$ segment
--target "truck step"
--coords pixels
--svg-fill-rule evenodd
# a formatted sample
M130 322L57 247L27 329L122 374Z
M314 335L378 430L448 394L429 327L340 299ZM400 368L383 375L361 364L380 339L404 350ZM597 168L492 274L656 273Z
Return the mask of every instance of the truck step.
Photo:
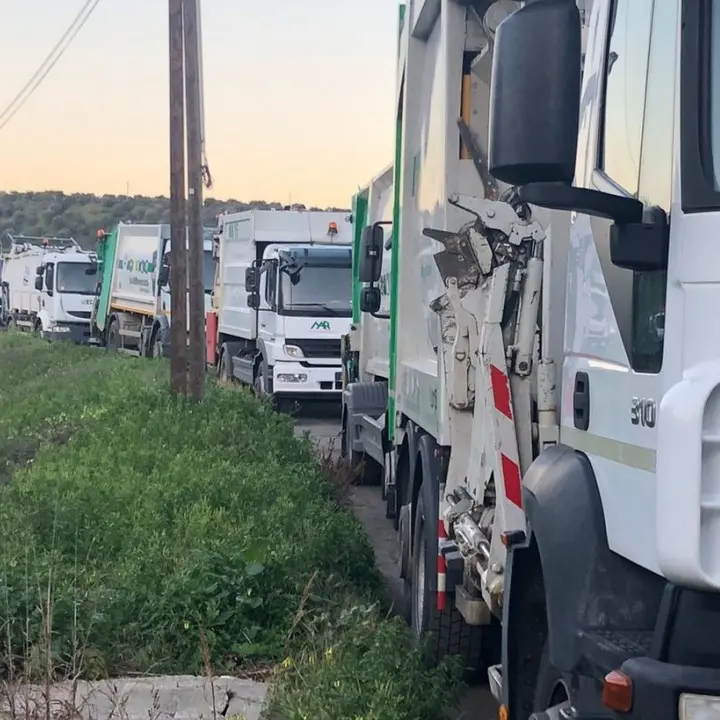
M582 640L583 654L594 665L606 673L618 668L628 659L636 657L650 657L651 653L654 631L603 631L597 630L582 633Z

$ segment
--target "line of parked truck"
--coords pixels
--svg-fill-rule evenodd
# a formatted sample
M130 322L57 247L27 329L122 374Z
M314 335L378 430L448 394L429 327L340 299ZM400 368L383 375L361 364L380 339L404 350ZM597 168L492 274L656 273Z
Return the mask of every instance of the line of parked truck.
M347 213L289 210L254 210L220 215L217 227L204 229L204 282L207 329L207 361L225 380L237 380L253 387L260 395L296 399L340 397L342 386L340 340L350 327L352 280L352 230ZM100 231L94 251L83 250L73 238L44 238L10 235L10 249L2 255L0 270L0 323L54 340L63 339L146 357L168 356L170 347L170 226L122 223L109 232Z
M713 313L720 300L720 173L713 129L718 127L719 0L410 0L399 8L394 162L354 197L351 222L302 214L305 231L271 230L262 214L225 216L213 239L215 274L208 318L208 363L267 394L312 387L331 393L341 384L343 452L364 465L364 480L379 481L397 536L410 625L418 638L430 635L429 659L459 655L468 673L485 675L504 720L716 720L720 715L720 339ZM96 262L106 264L98 302L106 334L116 321L133 343L158 331L161 297L151 280L142 321L121 305L118 262L139 261L160 282L163 252L141 258L101 249ZM67 249L38 273L46 304L59 284L58 268L78 250ZM41 304L33 311L14 309L16 323L40 316ZM33 282L23 270L15 293ZM352 251L340 241L352 227Z

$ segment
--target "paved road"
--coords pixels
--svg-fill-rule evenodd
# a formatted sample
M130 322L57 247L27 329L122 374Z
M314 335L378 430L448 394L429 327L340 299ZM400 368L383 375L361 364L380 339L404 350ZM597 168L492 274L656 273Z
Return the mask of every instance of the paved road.
M403 592L402 583L399 577L399 559L397 538L391 522L386 519L379 489L371 487L356 487L351 497L354 511L366 530L374 548L378 567L386 579L391 597L398 606L402 603ZM325 449L333 445L339 452L339 410L337 406L317 407L308 406L300 409L296 415L295 431L297 435L308 434ZM486 688L471 688L465 695L461 704L456 713L450 715L451 720L491 720L497 717L497 705Z

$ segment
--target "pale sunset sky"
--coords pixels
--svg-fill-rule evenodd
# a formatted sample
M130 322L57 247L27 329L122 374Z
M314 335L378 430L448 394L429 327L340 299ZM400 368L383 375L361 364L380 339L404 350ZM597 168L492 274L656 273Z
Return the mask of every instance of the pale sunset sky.
M349 206L352 193L392 161L397 19L398 0L202 0L207 151L215 185L207 194L214 197ZM168 195L168 119L167 0L103 0L60 60L27 103L0 133L0 190L46 190L125 194ZM81 8L83 0L0 0L0 112L4 109L45 58Z

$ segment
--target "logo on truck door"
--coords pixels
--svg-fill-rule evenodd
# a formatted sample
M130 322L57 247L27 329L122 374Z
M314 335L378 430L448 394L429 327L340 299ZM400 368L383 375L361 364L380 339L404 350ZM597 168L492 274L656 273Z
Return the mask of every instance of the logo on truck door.
M311 326L311 330L323 330L330 331L331 329L329 321L315 321Z

